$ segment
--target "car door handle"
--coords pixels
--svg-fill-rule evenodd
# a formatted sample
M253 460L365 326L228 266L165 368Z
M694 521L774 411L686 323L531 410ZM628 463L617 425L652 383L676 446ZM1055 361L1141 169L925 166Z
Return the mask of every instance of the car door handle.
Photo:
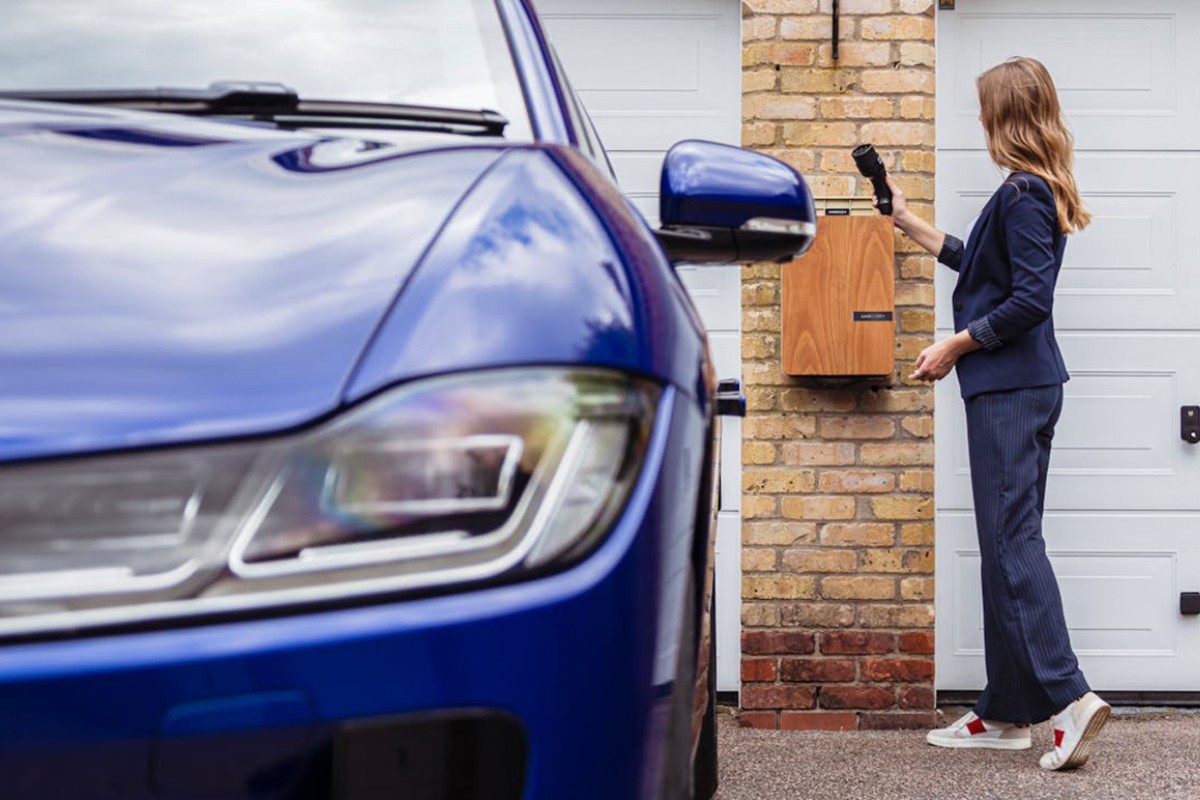
M716 395L716 414L723 416L731 416L744 417L746 413L746 399L740 390L740 381L736 379L720 379Z
M1200 443L1200 406L1183 406L1181 409L1181 438L1186 442L1193 444Z

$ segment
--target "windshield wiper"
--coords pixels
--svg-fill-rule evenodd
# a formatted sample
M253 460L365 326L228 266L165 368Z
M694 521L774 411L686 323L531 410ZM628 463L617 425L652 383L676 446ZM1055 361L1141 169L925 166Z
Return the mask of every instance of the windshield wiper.
M431 130L458 132L462 129L473 129L487 135L501 136L509 121L498 112L486 109L461 109L411 104L301 99L294 90L280 83L248 82L217 82L204 89L170 88L99 90L56 90L0 91L0 98L95 105L192 115L213 115L249 118L294 127L309 122L325 126L346 126L359 127L382 123Z

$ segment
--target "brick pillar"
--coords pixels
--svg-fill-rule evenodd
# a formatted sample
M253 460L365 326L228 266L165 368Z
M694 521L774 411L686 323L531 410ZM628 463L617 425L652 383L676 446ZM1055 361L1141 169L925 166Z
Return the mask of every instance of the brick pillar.
M829 390L804 389L781 371L780 266L756 265L743 268L743 374L749 409L744 425L742 722L756 727L845 730L933 725L933 389L906 381L916 355L933 340L933 259L897 233L897 363L891 386ZM934 13L932 0L841 0L840 60L831 59L831 0L749 0L743 3L744 144L783 159L803 173L817 196L870 195L870 183L857 174L849 150L871 140L919 213L932 221L934 182Z

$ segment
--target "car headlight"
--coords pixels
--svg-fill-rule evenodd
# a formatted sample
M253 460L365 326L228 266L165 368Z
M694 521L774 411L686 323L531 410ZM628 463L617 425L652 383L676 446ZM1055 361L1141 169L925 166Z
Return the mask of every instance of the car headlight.
M642 463L661 389L654 384L610 371L541 368L504 370L426 380L390 390L310 431L268 440L5 466L0 474L0 633L80 626L466 583L568 562L593 545L621 512Z

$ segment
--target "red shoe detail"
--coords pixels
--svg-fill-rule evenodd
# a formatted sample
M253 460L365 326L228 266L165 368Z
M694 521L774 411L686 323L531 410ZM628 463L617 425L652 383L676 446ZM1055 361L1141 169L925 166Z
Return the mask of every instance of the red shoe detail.
M983 720L978 718L967 724L966 728L971 735L978 735L986 732L986 728Z
M1055 729L1054 732L1054 748L1060 748L1065 734L1064 730Z

